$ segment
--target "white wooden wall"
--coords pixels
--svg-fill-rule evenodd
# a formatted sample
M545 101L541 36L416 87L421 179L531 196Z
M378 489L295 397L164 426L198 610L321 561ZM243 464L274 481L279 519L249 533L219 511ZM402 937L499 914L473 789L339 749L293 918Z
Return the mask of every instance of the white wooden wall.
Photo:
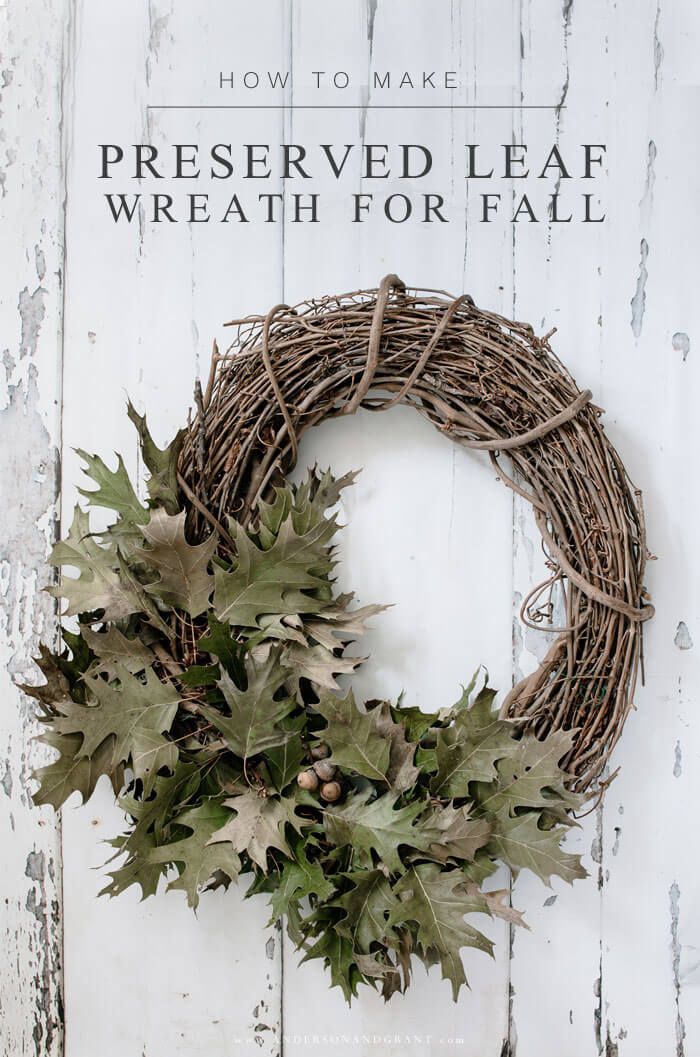
M697 805L700 794L700 578L697 565L700 317L698 308L700 8L690 0L260 0L256 3L171 0L6 0L0 4L0 211L2 215L0 349L6 378L0 397L0 652L2 671L0 790L1 896L0 1034L3 1055L102 1057L381 1055L492 1057L699 1057L700 916ZM645 637L647 677L614 762L622 768L603 805L570 840L591 871L590 881L549 890L523 876L513 894L533 929L510 937L496 924L497 959L468 958L472 988L455 1007L437 976L419 971L411 991L386 1007L370 993L348 1010L317 964L297 968L296 955L278 933L267 929L264 901L242 903L239 891L206 895L196 920L176 893L140 904L134 895L98 902L105 839L119 831L120 817L103 787L85 809L68 806L61 821L29 806L28 773L38 760L31 710L12 682L28 675L35 642L55 633L43 559L60 514L70 510L79 473L74 445L105 454L119 449L137 470L134 440L124 414L125 393L144 409L162 441L184 420L195 374L206 372L210 345L226 318L319 293L373 285L390 269L410 283L469 292L483 305L558 333L554 348L607 412L606 425L646 498L651 547L658 556L647 577L658 612ZM365 470L346 502L343 579L365 601L396 602L371 635L372 662L357 680L372 695L406 692L407 704L448 704L479 662L504 689L543 654L544 638L518 626L519 600L537 577L542 552L528 510L497 483L487 463L456 448L405 409L325 425L304 442L302 462ZM346 197L363 188L358 166L344 186L316 178L323 200L323 223L115 227L107 219L96 170L98 142L362 142L417 142L435 146L436 170L426 189L446 195L451 224L346 223ZM468 141L496 145L514 140L536 152L586 142L608 143L608 175L595 182L609 214L602 225L479 224L477 202L465 203L461 148ZM456 70L464 85L460 103L562 104L561 110L380 110L374 92L348 88L345 111L157 111L148 104L218 102L218 70L291 69L286 104L337 100L309 93L309 69L349 70L359 82L383 68ZM502 180L506 204L517 189Z

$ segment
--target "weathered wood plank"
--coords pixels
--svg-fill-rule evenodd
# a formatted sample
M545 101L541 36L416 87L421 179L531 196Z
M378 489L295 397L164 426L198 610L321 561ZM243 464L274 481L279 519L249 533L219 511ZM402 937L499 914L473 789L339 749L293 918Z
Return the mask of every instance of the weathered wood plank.
M4 375L0 398L0 619L0 680L2 684L0 787L0 841L3 849L0 894L3 957L0 966L0 1047L4 1054L33 1054L50 1057L61 1054L63 1028L60 869L60 826L50 810L32 807L30 774L46 757L32 739L38 731L31 700L17 690L15 683L39 681L32 662L39 639L52 640L55 622L53 601L40 590L46 584L45 555L54 536L59 468L63 230L62 123L64 106L63 57L70 43L69 5L61 0L47 0L32 7L3 5L0 9L0 109L2 113L0 179L3 285L0 291L0 326Z
M510 563L511 501L508 492L496 483L487 462L454 446L404 407L381 415L365 414L321 426L302 441L300 470L316 461L339 472L362 467L360 478L344 497L340 576L341 588L356 590L360 602L394 602L394 608L374 620L374 629L363 644L372 659L353 680L360 694L395 698L405 689L407 704L435 708L452 702L479 662L487 666L496 685L507 686L510 675ZM412 2L355 3L343 6L344 34L336 33L337 9L317 0L295 4L292 39L294 70L308 71L323 53L325 70L350 70L360 90L342 100L361 104L356 111L295 113L286 130L292 142L424 144L432 149L434 167L428 182L362 178L359 165L340 187L315 181L333 212L325 226L285 225L285 301L311 294L374 286L386 272L396 272L408 283L461 291L465 253L463 155L465 112L373 109L374 102L410 103L412 96L377 94L370 81L374 71L425 68L425 41L430 40L430 69L465 69L472 45L455 25L457 13ZM494 962L473 950L464 956L471 987L455 1006L438 969L426 975L418 963L409 993L386 1004L367 989L348 1011L340 992L330 991L320 962L296 967L298 955L286 948L284 986L286 1055L307 1054L314 1036L333 1039L332 1052L340 1057L365 1045L384 1054L483 1056L500 1052L506 1019L507 928L488 920L483 926L498 944ZM496 309L510 258L503 227L468 246L468 276ZM389 194L411 194L416 203L424 191L443 195L451 223L386 220L381 203ZM352 192L375 195L365 221L356 225L347 222L347 199ZM304 81L295 81L295 101L338 102L337 92L310 93ZM491 64L496 51L480 39L475 77L493 76Z
M692 343L700 324L697 293L697 248L700 232L697 198L699 164L697 78L690 59L700 45L700 18L694 4L651 2L625 6L610 17L610 52L635 56L633 77L613 79L610 142L618 144L619 163L611 169L609 238L616 254L604 270L602 313L606 341L602 370L602 400L613 416L612 432L624 452L630 473L645 492L649 545L658 560L649 565L648 582L658 613L645 632L647 684L637 692L637 713L631 716L617 755L623 770L608 794L604 851L607 879L603 905L603 1040L611 1054L651 1056L663 1052L690 1057L700 1048L700 1029L696 1001L700 939L694 818L700 790L700 730L696 706L699 671L697 650L700 595L697 559L698 499L693 485L700 434L697 411L698 366Z
M553 1L542 5L521 3L521 90L523 103L557 104L554 111L522 111L515 117L513 142L526 144L533 169L558 144L572 179L547 180L543 192L531 201L541 221L519 223L514 233L514 282L512 315L530 321L538 334L559 328L551 343L581 387L590 387L598 400L601 359L605 354L600 325L601 282L597 264L610 250L605 224L552 223L539 205L551 192L561 192L560 218L570 215L582 193L608 194L604 175L592 181L581 181L580 143L607 143L604 87L608 68L605 49L606 5L598 2L584 6ZM581 854L591 877L571 887L556 881L551 892L531 875L523 874L514 887L513 902L525 911L532 933L517 930L512 940L510 1052L541 1057L585 1057L599 1050L601 989L600 948L601 888L603 882L602 809L584 819L581 827L567 838L568 850ZM553 637L544 631L528 629L520 620L520 606L530 590L549 576L530 505L515 496L513 525L514 613L513 657L515 681L535 668L544 655ZM555 594L554 626L565 623ZM599 62L596 83L589 77L593 53ZM524 189L514 183L513 192L516 201Z
M265 63L275 67L283 58L282 2L244 10L224 2L211 3L204 9L157 0L115 6L101 1L81 7L79 32L83 45L75 67L76 92L69 177L67 308L66 318L64 518L68 516L80 474L78 460L69 450L74 444L104 454L121 450L131 470L138 469L134 431L125 416L126 393L146 412L156 439L163 444L185 420L196 374L207 374L213 337L224 347L231 334L221 327L226 319L263 308L282 298L279 225L152 225L147 214L132 226L114 225L108 217L97 178L100 142L136 143L281 141L278 115L227 115L147 111L148 104L201 101L213 93L213 70L244 69L254 61L248 42L258 37ZM266 927L269 914L263 898L243 903L243 887L204 895L196 918L176 892L140 904L134 891L112 901L96 898L105 876L99 869L109 852L101 842L119 832L124 824L107 788L99 788L88 808L65 811L64 836L66 943L66 999L69 1057L102 1056L249 1053L269 1057L280 1053L280 959L277 935ZM105 996L119 996L119 1018L106 1014ZM136 191L128 179L114 177L109 189ZM104 265L96 268L95 247L106 247ZM144 182L143 191L161 190L154 180Z

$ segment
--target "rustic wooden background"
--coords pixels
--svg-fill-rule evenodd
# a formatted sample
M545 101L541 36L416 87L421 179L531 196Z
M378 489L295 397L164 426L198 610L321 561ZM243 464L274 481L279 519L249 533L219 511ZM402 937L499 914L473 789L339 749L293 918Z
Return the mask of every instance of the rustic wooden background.
M700 789L700 580L697 567L698 336L700 9L690 0L343 0L262 0L257 3L76 0L0 2L0 210L2 215L0 335L5 381L0 398L0 653L2 668L0 1036L4 1054L79 1057L382 1055L493 1057L696 1057L700 1052L700 916L696 813ZM28 676L37 641L55 634L55 612L45 593L47 548L74 500L79 474L74 444L105 455L119 449L138 470L124 395L146 409L162 442L183 421L196 373L205 373L211 342L226 318L311 294L373 285L390 269L411 283L469 292L484 306L531 322L541 333L559 327L554 347L607 413L605 422L646 499L653 562L648 577L658 612L646 635L647 677L614 762L622 768L603 805L570 840L592 875L574 888L521 878L513 894L533 929L512 936L496 924L497 958L468 957L472 988L455 1007L438 975L419 972L409 995L385 1006L370 993L348 1011L317 965L301 966L281 935L267 928L264 902L242 903L239 891L207 895L196 920L177 893L141 904L133 893L114 901L97 900L106 839L120 830L120 818L103 787L83 810L69 805L60 821L29 803L29 771L40 759L31 710L13 682ZM431 707L448 704L480 661L503 689L543 653L547 637L520 628L518 604L542 564L539 540L526 508L496 482L487 462L454 447L405 409L324 426L305 441L302 461L365 469L347 501L343 577L364 600L396 602L371 634L372 662L359 678L361 688ZM444 193L453 219L449 225L388 224L378 216L353 227L342 217L348 190L364 190L359 171L341 188L321 177L324 223L115 227L107 221L97 177L98 142L362 142L426 142L436 146L436 172L424 189ZM461 145L527 142L535 155L552 143L607 142L608 174L595 182L609 213L605 225L479 224L477 204L465 204ZM308 70L349 70L360 81L375 69L455 69L465 86L460 103L508 105L505 110L384 111L372 91L348 89L346 111L154 111L148 104L218 102L218 70L291 69L286 105L310 100ZM506 203L517 189L501 180Z

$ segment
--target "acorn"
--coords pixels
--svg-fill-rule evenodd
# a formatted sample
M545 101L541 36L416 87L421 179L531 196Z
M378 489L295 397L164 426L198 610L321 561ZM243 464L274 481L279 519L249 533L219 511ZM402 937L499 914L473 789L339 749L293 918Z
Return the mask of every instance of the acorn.
M330 781L322 783L320 790L320 794L323 799L328 802L331 803L339 800L342 794L342 789L340 783L336 781Z
M313 769L318 777L323 782L328 782L332 780L336 773L336 767L326 760L318 760L313 765Z
M297 783L300 788L306 790L314 792L318 788L319 782L319 778L313 769L309 769L301 772L297 777Z
M310 755L313 760L321 760L327 758L330 754L330 748L326 743L322 742L314 745L310 748Z

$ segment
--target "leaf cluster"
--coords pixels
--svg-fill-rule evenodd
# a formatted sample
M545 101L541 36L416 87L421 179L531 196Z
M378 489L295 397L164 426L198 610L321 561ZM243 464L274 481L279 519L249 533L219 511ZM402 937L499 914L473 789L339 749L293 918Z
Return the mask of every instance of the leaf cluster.
M113 509L116 520L103 532L91 533L89 512L77 506L70 530L50 556L63 573L50 593L66 601L64 615L75 619L57 653L43 647L38 663L46 683L24 688L39 702L44 741L58 757L37 772L35 802L59 808L74 791L87 801L101 776L107 776L129 821L126 831L112 841L113 863L104 892L114 896L134 884L148 897L163 883L184 893L195 908L204 889L226 885L249 873L248 895L267 893L273 922L283 918L304 959L321 958L349 1002L361 983L378 988L386 998L408 986L413 956L440 967L456 998L466 981L460 951L467 946L491 953L494 946L482 929L488 916L521 923L520 916L489 883L499 863L570 882L585 875L579 859L560 846L581 799L570 792L561 762L571 748L571 735L559 732L541 741L497 716L494 691L474 678L455 705L434 714L384 701L359 702L336 680L351 674L361 661L345 652L380 606L353 607L353 597L334 592L338 498L354 475L337 480L313 470L302 483L277 489L271 502L261 502L252 527L229 518L224 531L190 543L176 471L181 436L163 451L155 446L144 418L130 408L149 475L147 502L140 501L120 457L113 471L97 456L81 452L92 487L81 491L89 506ZM333 783L316 791L319 757Z

